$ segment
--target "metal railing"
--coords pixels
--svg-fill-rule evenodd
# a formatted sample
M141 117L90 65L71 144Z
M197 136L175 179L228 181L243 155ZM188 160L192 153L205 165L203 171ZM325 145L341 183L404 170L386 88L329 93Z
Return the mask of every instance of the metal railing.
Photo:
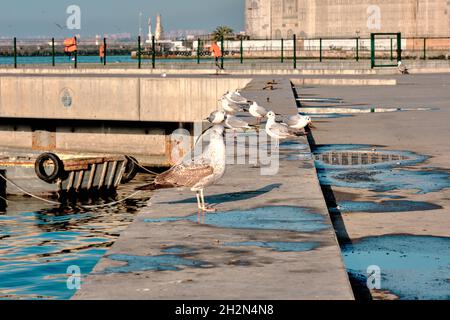
M402 59L449 59L450 53L450 37L402 38L398 41L395 35L382 37L373 44L371 38L300 38L294 35L289 39L277 39L255 40L242 39L216 41L223 53L217 64L219 68L249 64L254 67L269 65L285 68L289 67L296 68L301 64L326 62L332 60L367 62L374 58L380 60L395 61L400 53ZM198 39L186 41L156 41L154 37L146 41L140 37L136 39L120 40L99 39L89 40L77 39L77 50L69 55L64 53L64 39L38 39L34 40L8 39L0 39L0 66L17 68L23 66L33 65L54 66L71 66L75 68L81 66L112 66L117 65L141 68L145 67L155 68L159 66L200 66L204 64L215 66L215 59L211 55L212 40ZM104 56L99 55L101 45L104 49ZM376 47L372 53L372 45Z

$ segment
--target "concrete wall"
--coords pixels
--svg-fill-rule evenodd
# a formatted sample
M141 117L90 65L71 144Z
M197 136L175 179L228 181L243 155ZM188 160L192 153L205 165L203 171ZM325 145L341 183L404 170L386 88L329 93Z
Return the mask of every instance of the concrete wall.
M253 37L260 38L290 38L294 32L300 37L356 37L358 30L360 36L364 37L373 32L402 32L404 37L425 36L450 36L450 2L446 0L399 0L395 1L389 0L336 0L246 0L246 25L247 33ZM375 17L371 6L378 6L380 10L380 28L369 27L368 22L370 17Z
M169 165L171 161L171 144L168 136L181 125L190 129L190 123L203 121L212 111L217 110L218 99L227 91L245 87L251 80L243 78L193 77L174 78L144 77L138 75L118 72L104 76L86 74L82 71L78 74L72 70L66 76L59 72L40 70L38 74L3 74L0 78L0 146L46 151L65 152L127 154L134 156L143 163L151 165Z
M99 120L142 121L165 122L193 122L200 121L217 108L217 101L226 91L245 87L251 79L195 78L142 78L135 76L118 75L105 77L93 76L54 76L43 73L38 76L16 75L0 76L0 117L7 118L27 118Z

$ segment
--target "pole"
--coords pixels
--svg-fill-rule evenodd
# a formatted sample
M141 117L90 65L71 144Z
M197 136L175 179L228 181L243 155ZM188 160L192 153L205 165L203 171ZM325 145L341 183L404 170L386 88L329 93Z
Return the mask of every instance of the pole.
M240 42L240 63L243 64L243 58L244 60L243 53L243 40L241 37Z
M397 62L403 61L402 60L402 44L401 33L398 33L397 36L397 53L398 51Z
M18 38L14 37L13 46L14 63L14 68L17 68L17 39Z
M322 54L322 38L320 38L320 62L322 62L322 57L323 59Z
M104 51L103 64L105 67L107 63L107 43L106 36L103 40Z
M297 52L296 38L296 34L294 34L293 37L293 57L294 69L298 68L297 67L297 54L296 50Z
M200 64L200 48L201 42L200 38L198 38L197 43L197 64Z
M393 40L391 37L390 42L390 58L392 62L394 58L393 55Z
M221 42L221 54L222 52L221 59L221 68L223 71L224 67L224 54L225 56L224 49L224 38L222 35Z
M356 61L359 62L359 37L357 37L356 40Z
M282 37L281 42L281 63L284 63L284 40Z
M138 48L137 52L138 64L138 68L141 69L141 36L138 36Z
M426 46L427 40L425 37L423 40L423 59L426 60L427 58L427 51Z
M74 37L75 43L76 47L77 46L75 51L74 52L74 56L75 54L74 59L75 57L74 62L74 68L77 69L78 63L78 56L77 52L78 46L77 41L77 37Z
M52 38L52 66L54 67L56 63L55 62L55 40L56 39Z
M156 57L156 48L155 37L153 34L152 39L152 68L155 69Z
M372 69L375 68L375 36L372 32L371 37L371 67Z

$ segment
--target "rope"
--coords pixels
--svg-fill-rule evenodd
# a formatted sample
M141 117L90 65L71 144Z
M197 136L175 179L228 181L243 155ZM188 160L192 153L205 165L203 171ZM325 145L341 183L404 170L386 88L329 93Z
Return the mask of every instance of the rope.
M119 204L131 198L144 191L137 191L132 194L122 199L109 203L101 205L96 205L82 206L78 206L85 209L92 209L105 207L112 206Z
M27 191L19 186L14 182L7 178L1 174L0 173L0 178L10 183L23 193L31 197L44 202L54 205L58 205L59 206L63 204L60 202L52 201L35 195L28 191ZM128 196L119 200L105 204L99 205L92 205L88 206L80 205L78 207L86 209L92 209L105 207L112 206L119 204L139 194L144 191L139 190ZM10 201L6 199L0 196L0 198L6 201Z
M61 205L61 203L45 199L41 197L35 195L25 190L19 186L14 182L8 179L4 176L1 174L0 173L0 177L5 180L5 181L10 183L14 186L20 191L31 197L44 202L55 205Z
M130 160L140 168L148 173L152 174L153 175L159 175L159 174L152 171L146 168L140 164L134 159L130 157L128 157L126 158Z

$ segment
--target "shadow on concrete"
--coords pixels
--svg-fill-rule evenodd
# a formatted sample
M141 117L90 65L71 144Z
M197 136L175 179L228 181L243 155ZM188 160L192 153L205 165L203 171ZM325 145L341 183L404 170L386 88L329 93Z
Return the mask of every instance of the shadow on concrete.
M206 196L208 203L215 204L231 202L247 200L261 196L281 187L282 184L272 184L267 186L260 189L254 190L244 191L232 193L218 194L216 195ZM166 204L178 204L197 203L197 199L194 197L186 199L177 201L170 202L166 202Z

